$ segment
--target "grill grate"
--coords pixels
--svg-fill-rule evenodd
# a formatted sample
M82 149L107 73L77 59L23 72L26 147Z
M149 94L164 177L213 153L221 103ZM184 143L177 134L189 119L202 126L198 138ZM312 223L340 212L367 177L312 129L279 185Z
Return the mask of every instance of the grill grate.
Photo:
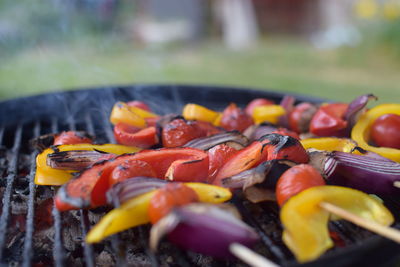
M177 111L188 99L204 105L221 107L226 104L225 95L237 95L236 103L244 103L255 97L265 96L277 99L281 95L247 91L232 91L232 89L219 89L222 93L211 88L189 88L181 89L174 87L163 91L156 88L152 91L141 88L103 89L94 93L99 97L88 104L70 106L70 103L78 99L82 104L84 92L72 93L72 98L67 94L57 95L52 98L54 107L61 106L61 110L53 114L47 110L43 116L33 115L27 120L13 119L19 123L9 123L4 117L0 129L0 147L5 147L6 157L0 160L6 161L4 171L0 170L4 180L0 184L0 197L2 195L2 207L0 219L0 264L31 266L46 258L45 265L64 266L68 264L82 265L91 267L107 263L120 266L142 265L153 266L243 266L239 261L219 261L206 256L183 251L166 242L161 244L159 253L155 254L150 251L147 246L149 227L143 226L112 236L101 244L89 245L84 242L85 236L92 225L106 209L89 211L83 210L61 213L53 207L51 208L52 224L48 234L51 240L45 252L35 246L35 239L37 234L36 223L40 213L35 210L38 206L38 202L44 194L54 196L56 189L37 187L34 183L36 153L28 150L28 141L32 138L46 133L67 130L84 130L91 134L96 134L100 142L115 142L113 132L108 120L109 111L116 99L125 101L137 98L150 99L149 103L157 113ZM232 201L240 211L245 221L255 228L262 240L254 250L283 266L291 266L298 265L282 242L278 207L274 204L268 203L257 205L243 201L236 195ZM381 254L380 259L390 258L398 247L389 242L376 237L370 238L372 234L346 222L333 222L330 226L343 240L348 249L338 248L333 249L311 265L349 265L354 257L364 258L368 256L373 249L376 254L378 249L386 249L387 254ZM26 195L24 205L26 209L24 230L14 236L11 230L14 226L12 210L12 202L22 194ZM387 200L399 223L400 203L398 199ZM17 190L19 183L27 185L27 189L22 193ZM77 222L76 232L70 232L71 221ZM0 103L0 115L5 113ZM65 98L62 105L56 102ZM368 258L367 263L376 263ZM159 95L154 98L154 93ZM341 259L335 264L336 259Z

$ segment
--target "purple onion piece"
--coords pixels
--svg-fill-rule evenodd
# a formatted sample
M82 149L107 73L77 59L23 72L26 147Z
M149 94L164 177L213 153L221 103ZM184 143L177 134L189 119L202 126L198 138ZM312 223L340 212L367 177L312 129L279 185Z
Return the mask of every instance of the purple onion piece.
M168 182L157 178L143 177L133 177L122 182L115 184L108 190L107 195L107 200L109 204L114 204L114 206L118 206L133 198L137 196L151 191L157 189L164 187Z
M285 115L281 116L278 121L279 125L281 126L289 129L289 115L292 110L293 110L294 106L294 104L296 100L293 96L285 95L281 101L280 104L285 110L286 111Z
M54 169L65 170L70 170L81 171L94 164L100 161L104 160L108 160L112 158L116 157L116 155L111 153L107 153L102 151L96 150L87 151L85 150L74 150L70 151L60 151L52 153L47 156L46 164Z
M400 193L400 188L394 187L394 182L400 181L400 164L392 161L388 161L384 159L358 155L342 152L335 152L337 151L328 154L324 164L324 173L328 180L328 183L336 185L345 186L360 190L367 193L381 195L392 195Z
M238 148L243 148L249 144L249 141L247 137L236 131L231 131L229 132L225 132L206 137L197 138L186 143L183 147L188 147L195 148L203 150L207 150L217 145L225 143L235 143L239 145L240 147Z
M169 240L181 248L222 259L233 257L229 250L230 243L239 243L245 246L251 247L257 242L259 238L256 232L238 218L236 209L232 206L227 204L221 205L215 205L200 203L196 203L174 209L171 213L163 218L152 227L150 234L150 249L156 250L159 242L164 236L168 235Z
M344 116L345 119L348 123L348 130L350 131L354 125L357 121L358 117L361 115L365 108L367 104L370 100L377 100L377 97L372 94L365 94L367 95L362 95L353 100L349 105L346 112Z

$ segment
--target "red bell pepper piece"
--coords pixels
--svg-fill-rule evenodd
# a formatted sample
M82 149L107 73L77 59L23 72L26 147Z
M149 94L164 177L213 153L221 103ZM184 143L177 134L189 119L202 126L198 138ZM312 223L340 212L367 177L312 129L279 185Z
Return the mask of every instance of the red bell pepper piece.
M115 168L113 170L109 178L109 182L110 186L117 183L133 177L143 176L146 177L156 177L156 173L152 166L146 162L145 161L132 159L127 159L129 160L126 160Z
M321 106L313 117L310 123L310 132L318 136L333 136L342 137L346 136L347 121L344 120L344 115L348 107L348 104L342 103L335 103L331 104L328 104Z
M123 123L117 123L114 128L114 134L116 141L120 144L130 146L134 146L142 148L149 148L158 143L158 138L156 134L156 128L153 126L142 129Z
M90 137L86 135L81 132L71 131L64 131L59 134L55 136L54 142L53 145L62 145L79 144L86 143L91 144L94 142L93 141Z
M230 157L218 172L213 182L216 185L221 185L221 179L232 176L256 166L265 161L277 159L284 159L296 162L297 163L306 163L309 161L309 157L306 151L298 140L289 136L284 136L277 134L267 134L254 142L244 149L240 150Z
M253 120L251 116L250 116L244 111L233 103L231 103L223 112L222 117L220 123L221 127L222 127L228 131L231 131L236 130L242 132L246 129L253 124Z
M126 103L129 106L137 107L147 111L152 112L152 111L148 105L144 102L135 100L131 101L130 101Z
M229 158L237 152L237 150L229 146L224 144L220 144L208 150L209 160L208 182L213 184L213 181L219 170Z
M273 133L274 133L286 136L290 136L298 140L300 140L300 139L299 135L295 132L289 130L285 128L278 128L277 130L270 132Z
M208 166L209 162L207 153L201 150L192 148L169 148L171 149L146 150L133 154L125 154L108 161L96 164L84 171L76 178L63 185L58 192L56 198L56 207L61 211L72 209L95 207L101 206L106 204L106 198L105 194L110 187L110 182L112 174L118 166L123 166L131 161L141 161L146 162L149 166L145 168L138 168L136 176L146 176L153 170L157 178L186 182L201 182L206 181L208 174Z

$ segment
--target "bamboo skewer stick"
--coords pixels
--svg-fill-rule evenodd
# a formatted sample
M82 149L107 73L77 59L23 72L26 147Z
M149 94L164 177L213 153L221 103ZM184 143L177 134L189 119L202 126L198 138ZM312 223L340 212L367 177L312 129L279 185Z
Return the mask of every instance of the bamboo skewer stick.
M321 208L353 223L370 231L378 234L396 242L400 244L400 231L394 228L388 227L372 221L370 221L354 214L343 209L335 205L326 202L322 202L319 204Z
M395 181L393 184L395 187L400 188L400 181Z
M260 255L245 246L242 245L238 243L232 243L229 248L230 252L238 258L240 259L247 264L253 267L279 267L279 265Z

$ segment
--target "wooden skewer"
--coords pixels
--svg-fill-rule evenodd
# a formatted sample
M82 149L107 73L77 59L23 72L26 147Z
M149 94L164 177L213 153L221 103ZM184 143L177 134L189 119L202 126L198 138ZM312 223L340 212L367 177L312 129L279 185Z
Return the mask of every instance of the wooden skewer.
M244 262L253 267L279 267L279 265L260 255L245 246L242 245L238 243L232 243L229 248L231 253L233 254Z
M394 228L388 227L380 224L373 221L370 221L354 214L343 209L335 205L326 202L322 202L319 204L321 208L353 223L370 231L378 234L396 242L400 244L400 231Z
M395 181L393 184L395 187L400 188L400 181Z

